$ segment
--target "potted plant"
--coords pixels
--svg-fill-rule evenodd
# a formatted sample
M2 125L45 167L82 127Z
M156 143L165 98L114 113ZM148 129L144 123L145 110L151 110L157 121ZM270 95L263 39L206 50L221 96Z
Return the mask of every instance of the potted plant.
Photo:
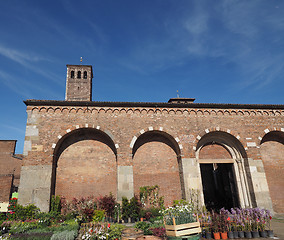
M141 204L138 200L138 199L135 195L134 197L130 199L129 208L129 217L131 218L131 222L136 222L138 219L139 218L142 205Z
M228 230L228 219L229 211L224 209L223 207L220 211L219 215L220 227L220 231L221 237L222 239L226 239L228 238L227 234Z
M122 218L124 222L124 223L128 223L129 215L129 202L127 198L128 197L122 197Z
M216 213L212 211L212 228L211 226L213 233L214 239L219 239L221 238L220 233L220 218L219 214Z
M266 224L266 228L268 228L267 232L267 236L270 237L274 237L273 230L271 228L271 221L272 217L270 211L268 210L266 210L265 216Z

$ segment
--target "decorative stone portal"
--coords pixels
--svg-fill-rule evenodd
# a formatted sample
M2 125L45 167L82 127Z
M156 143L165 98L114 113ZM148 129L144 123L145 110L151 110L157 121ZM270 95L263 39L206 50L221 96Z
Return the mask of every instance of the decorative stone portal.
M200 167L204 198L204 202L209 209L217 209L223 207L229 208L234 207L252 207L254 204L251 199L255 200L252 185L253 184L247 180L250 179L250 173L247 171L245 166L247 159L244 148L237 138L226 132L219 131L217 132L211 132L204 135L197 144L197 149L196 154Z

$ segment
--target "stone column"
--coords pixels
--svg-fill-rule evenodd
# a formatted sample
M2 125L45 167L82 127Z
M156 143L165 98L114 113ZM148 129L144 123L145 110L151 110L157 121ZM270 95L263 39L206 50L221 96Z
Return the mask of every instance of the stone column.
M202 184L200 170L199 163L198 163L196 158L183 158L182 161L183 170L184 182L185 190L186 200L190 200L192 192L193 193L194 191L194 193L199 195L199 205L204 205L204 200L202 188Z
M50 205L51 189L52 167L51 165L42 165L38 166L22 166L21 173L20 183L19 188L19 196L18 203L22 205L34 204L39 207L41 211L48 212Z
M129 199L133 197L134 195L133 173L133 167L131 166L118 166L117 169L117 177L118 175L117 184L118 184L117 191L117 200L120 201L122 200L122 197L126 197Z
M249 163L249 165L252 181L255 195L256 203L259 208L263 208L268 209L271 211L273 211L272 201L270 195L267 181L262 160L258 160L248 159Z

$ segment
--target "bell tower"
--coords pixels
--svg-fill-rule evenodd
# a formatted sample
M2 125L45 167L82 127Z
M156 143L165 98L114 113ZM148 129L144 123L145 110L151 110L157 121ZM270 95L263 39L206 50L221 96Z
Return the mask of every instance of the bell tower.
M93 75L92 66L90 65L66 65L67 67L66 88L66 93L65 100L68 101L92 101L92 81Z

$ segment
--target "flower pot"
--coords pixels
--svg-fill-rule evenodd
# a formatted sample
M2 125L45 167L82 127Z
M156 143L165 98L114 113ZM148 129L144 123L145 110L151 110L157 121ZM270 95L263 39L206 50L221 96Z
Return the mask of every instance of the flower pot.
M237 231L233 231L233 234L235 239L239 238L238 233Z
M238 231L238 234L239 238L244 238L244 231Z
M213 233L214 239L221 239L221 237L219 232L215 233Z
M263 230L264 231L259 231L259 233L260 237L265 238L267 237L267 231Z
M229 231L228 234L228 238L230 239L234 239L234 235L232 231Z
M227 232L221 232L221 238L224 239L228 239L228 237Z
M212 239L212 235L211 232L206 232L205 234L205 238L208 239Z
M250 238L248 239L252 238L252 234L251 231L247 231L243 232L245 233L245 238Z
M252 238L259 238L260 236L259 237L259 232L257 231L252 231Z
M274 237L274 235L273 230L267 230L267 236L270 237Z

